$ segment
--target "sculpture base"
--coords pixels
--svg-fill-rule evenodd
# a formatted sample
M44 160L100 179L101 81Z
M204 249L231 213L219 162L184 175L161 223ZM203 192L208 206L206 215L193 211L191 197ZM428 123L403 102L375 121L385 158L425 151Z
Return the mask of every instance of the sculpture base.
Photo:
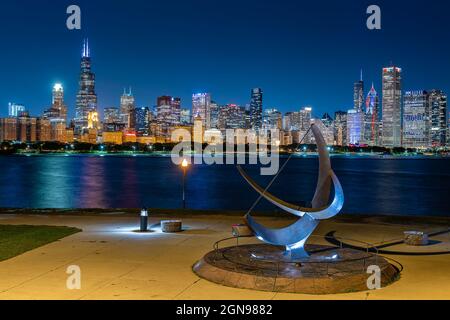
M399 276L398 269L379 256L357 250L315 245L307 245L306 248L310 254L309 258L295 260L285 254L284 248L277 247L264 244L246 245L225 248L209 253L192 268L199 277L218 284L230 287L263 291L276 292L310 294L330 294L345 293L369 290L367 283L370 276L367 271L370 266L378 266L381 271L381 286L385 287L395 281Z

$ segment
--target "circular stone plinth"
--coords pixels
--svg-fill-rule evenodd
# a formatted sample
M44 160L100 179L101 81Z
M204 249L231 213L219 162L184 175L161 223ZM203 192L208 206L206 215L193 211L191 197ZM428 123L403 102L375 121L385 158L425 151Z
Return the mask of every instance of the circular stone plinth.
M293 261L286 256L283 248L262 244L257 245L245 245L225 248L208 253L203 259L194 265L193 270L199 277L221 285L237 288L274 292L313 294L331 294L355 292L368 290L367 281L372 274L367 273L369 266L378 266L381 271L381 283L383 288L398 279L399 270L380 256L352 249L342 249L334 247L311 245L305 247L312 256L308 259Z

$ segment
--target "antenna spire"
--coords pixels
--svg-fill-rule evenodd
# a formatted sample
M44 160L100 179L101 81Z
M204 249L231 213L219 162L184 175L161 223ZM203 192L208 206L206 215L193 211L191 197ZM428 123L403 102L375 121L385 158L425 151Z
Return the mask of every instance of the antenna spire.
M83 46L82 57L85 58L89 58L90 56L89 40L87 38L86 39L85 38L83 42Z

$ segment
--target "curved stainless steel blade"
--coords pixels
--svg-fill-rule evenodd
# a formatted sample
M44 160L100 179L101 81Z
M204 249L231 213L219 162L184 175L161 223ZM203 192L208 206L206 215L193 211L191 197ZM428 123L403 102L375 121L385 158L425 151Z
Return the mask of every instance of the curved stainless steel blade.
M274 229L268 228L258 223L251 215L247 215L246 220L248 225L255 233L258 239L262 241L273 245L290 247L294 249L298 246L303 246L306 239L310 237L320 222L316 220L308 215L306 215L293 224L285 228L279 229Z
M333 171L330 172L331 177L334 184L335 194L333 202L328 207L314 209L310 208L304 208L287 202L280 199L268 192L260 186L244 171L242 167L238 166L238 170L243 177L250 185L250 186L268 201L285 211L299 217L303 217L307 214L316 219L321 220L328 219L338 214L343 207L344 203L344 196L343 189L337 177Z

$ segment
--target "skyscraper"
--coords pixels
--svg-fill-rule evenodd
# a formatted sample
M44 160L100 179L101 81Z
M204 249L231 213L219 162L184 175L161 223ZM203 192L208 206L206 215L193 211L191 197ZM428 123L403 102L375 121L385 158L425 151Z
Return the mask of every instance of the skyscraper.
M191 110L189 109L182 109L180 113L180 123L183 125L187 125L192 123Z
M114 107L109 107L111 108L105 108L104 111L104 123L112 124L115 123L119 123L120 121L120 113L118 108Z
M181 121L181 98L175 97L172 100L171 106L172 114L171 119L172 117L172 126L175 126L180 125Z
M282 130L283 128L283 116L281 112L276 109L266 109L264 113L263 124L263 128L266 130Z
M134 131L136 122L135 115L135 110L136 108L135 103L135 99L130 88L128 92L127 93L125 88L124 91L121 97L120 102L120 110L122 121L125 125L126 129Z
M194 119L198 118L199 116L202 120L204 126L207 130L211 128L210 108L211 102L211 95L208 93L200 93L196 94L193 94L192 101L192 115Z
M423 91L406 91L404 96L403 109L403 146L406 148L427 148L429 145L429 136L430 124L428 116L428 96L427 92L422 90Z
M60 118L64 119L67 123L67 107L64 101L64 89L62 85L58 83L54 85L52 93L52 107L58 110L59 112Z
M26 111L26 109L24 105L10 102L8 106L8 113L9 117L18 117L21 113Z
M329 116L330 117L327 113L326 115L329 117L326 117L325 116L321 119L314 119L314 124L318 127L322 134L325 141L328 146L331 146L335 144L333 122L331 118L331 122ZM311 143L316 143L314 136L311 139Z
M181 121L181 98L175 98L171 96L161 96L157 98L157 116L156 116L158 124L161 125L162 130L168 135L170 132L170 130L176 126L180 125Z
M358 146L362 144L362 132L363 128L361 126L363 122L363 112L359 112L358 110L352 109L348 111L347 116L347 142L349 145Z
M324 125L328 127L332 127L333 125L334 120L333 119L328 113L325 113L322 117L321 121L322 121Z
M312 114L312 108L310 107L304 107L300 112L300 126L299 130L303 131L307 131L311 126Z
M442 147L446 145L448 125L447 124L447 95L443 91L434 89L429 91L428 101L429 105L429 115L431 124L430 133L430 142L433 147Z
M52 104L49 109L45 110L44 115L45 118L52 120L56 119L61 122L62 121L67 122L67 107L64 102L64 90L62 84L55 84L53 88L52 95Z
M103 132L115 132L122 131L125 129L125 125L122 121L121 113L120 112L119 108L115 107L104 108L103 128Z
M383 146L388 147L401 147L402 143L401 127L402 121L401 113L402 95L402 75L401 77L402 69L397 67L393 66L391 67L383 68L383 82L382 115L383 126L382 139Z
M354 109L360 112L364 111L363 110L364 100L364 84L362 70L361 71L361 77L359 81L354 84Z
M210 125L212 129L218 129L219 121L220 108L218 104L214 102L211 102L210 109Z
M348 145L347 140L347 112L341 111L337 111L335 114L334 128L335 138L336 144L339 146L346 146Z
M140 135L148 135L150 131L150 127L149 118L150 109L147 107L143 107L145 108L139 108L135 109L136 129L137 134Z
M251 128L257 131L261 130L262 129L263 119L263 93L262 89L258 88L254 88L251 93L250 114L250 124Z
M97 96L95 92L95 75L91 69L91 60L89 44L88 40L85 40L84 42L81 60L81 68L79 84L79 90L77 95L76 108L76 115L74 120L75 124L75 134L78 135L82 134L88 127L89 112L97 112Z
M245 128L245 108L234 104L228 104L220 108L219 120L218 125L220 130L231 129L241 129Z
M364 117L364 143L371 146L375 146L379 145L379 100L378 94L375 89L373 83L371 89L369 92L366 99L366 107Z

